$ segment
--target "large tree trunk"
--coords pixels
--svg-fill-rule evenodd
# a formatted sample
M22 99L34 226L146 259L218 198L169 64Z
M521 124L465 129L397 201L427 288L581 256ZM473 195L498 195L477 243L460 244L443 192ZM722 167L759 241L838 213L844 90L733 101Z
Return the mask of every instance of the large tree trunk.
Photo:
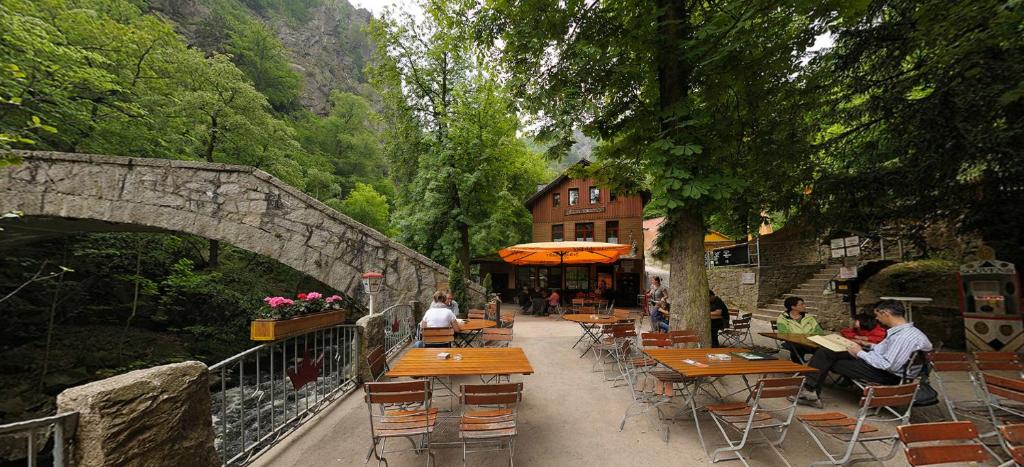
M699 207L690 202L688 206L670 210L667 214L669 218L668 231L670 269L669 299L671 303L670 322L671 329L690 329L698 332L705 344L710 343L710 327L708 285L704 259L703 239L705 232L703 215ZM694 136L686 134L677 124L681 113L686 107L693 66L685 60L681 48L694 33L689 19L693 11L692 2L685 0L658 0L658 6L661 12L658 27L659 36L663 38L666 45L659 50L657 59L659 90L659 107L662 112L661 125L664 135L677 144L689 141ZM691 165L680 159L679 164L683 166ZM663 170L669 167L659 167L654 170Z
M705 233L703 218L698 209L679 210L671 225L669 254L671 266L669 297L671 305L670 324L671 329L689 329L698 333L706 347L710 342L709 289L704 258L703 240Z

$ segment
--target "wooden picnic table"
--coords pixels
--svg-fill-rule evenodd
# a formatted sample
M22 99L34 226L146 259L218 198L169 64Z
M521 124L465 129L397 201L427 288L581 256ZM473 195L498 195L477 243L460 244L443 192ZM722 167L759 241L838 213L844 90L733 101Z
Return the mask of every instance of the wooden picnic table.
M468 348L456 349L434 348L419 348L409 349L391 368L387 375L389 377L439 377L518 374L528 375L533 373L533 369L523 350L517 346L506 348ZM457 361L452 358L438 360L437 355L443 352L462 355L462 361Z
M460 321L459 328L457 335L459 342L456 343L460 347L469 347L472 343L479 335L483 329L497 327L496 321L481 319L468 319L470 320Z
M656 361L688 378L692 378L692 383L686 386L688 392L687 405L689 405L702 447L707 451L702 434L697 414L696 397L702 386L712 379L727 376L741 376L749 391L753 391L746 376L775 373L784 373L793 374L818 372L814 368L783 360L747 360L732 354L734 352L750 352L746 348L713 348L681 349L647 348L643 351ZM710 354L728 354L731 360L710 360L706 357ZM690 360L707 365L700 366L687 363L683 360Z

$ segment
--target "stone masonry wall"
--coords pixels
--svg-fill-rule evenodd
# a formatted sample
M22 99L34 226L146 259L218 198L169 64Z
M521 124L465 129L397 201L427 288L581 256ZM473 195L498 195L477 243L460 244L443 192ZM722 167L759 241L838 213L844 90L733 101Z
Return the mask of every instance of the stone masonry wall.
M736 308L746 312L753 312L757 308L759 277L756 277L758 270L755 266L723 266L708 269L708 279L710 288L731 308ZM755 273L755 284L741 284L742 273Z
M139 226L192 234L224 242L277 260L365 303L360 283L360 274L372 269L385 273L385 287L381 294L381 303L390 304L416 300L427 303L436 288L447 281L447 268L332 209L317 200L255 168L199 162L44 152L19 152L25 160L19 165L0 169L0 211L21 210L27 215L100 220L127 226ZM483 288L472 283L469 288L473 303L484 303Z
M756 301L758 305L763 305L789 291L808 280L821 268L821 264L809 264L799 265L795 264L783 266L764 266L759 269L758 286L758 294Z

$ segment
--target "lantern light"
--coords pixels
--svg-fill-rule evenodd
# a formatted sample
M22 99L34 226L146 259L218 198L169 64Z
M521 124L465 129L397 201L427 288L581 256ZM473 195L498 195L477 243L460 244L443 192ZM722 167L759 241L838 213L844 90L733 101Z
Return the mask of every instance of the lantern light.
M379 272L371 271L363 274L361 280L364 292L370 296L369 305L369 312L372 316L375 312L375 296L382 290L384 279L384 275Z

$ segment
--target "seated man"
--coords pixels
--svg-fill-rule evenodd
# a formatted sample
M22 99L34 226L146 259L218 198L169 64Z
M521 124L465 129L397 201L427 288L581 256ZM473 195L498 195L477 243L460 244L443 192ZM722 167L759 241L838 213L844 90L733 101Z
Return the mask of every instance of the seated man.
M818 348L808 365L819 370L818 374L809 376L805 383L806 387L799 398L806 401L817 401L820 394L821 386L830 371L855 380L861 380L883 385L895 385L901 382L902 372L916 351L931 351L932 346L928 338L918 329L905 319L906 312L901 303L891 300L885 300L878 303L874 310L877 321L888 328L885 339L867 351L858 344L851 345L846 352L834 352L824 348Z
M455 314L450 307L449 295L443 291L437 291L433 294L431 306L426 310L420 324L421 329L426 328L438 328L451 327L456 332L460 331L459 323ZM447 344L426 344L425 347L447 347Z

